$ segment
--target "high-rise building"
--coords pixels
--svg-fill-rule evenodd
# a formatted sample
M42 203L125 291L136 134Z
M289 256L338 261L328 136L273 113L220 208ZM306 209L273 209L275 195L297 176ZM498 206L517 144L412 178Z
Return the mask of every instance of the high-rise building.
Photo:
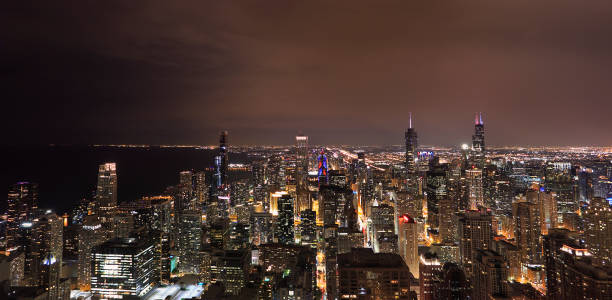
M152 242L146 239L126 238L128 239L114 239L97 246L92 249L91 288L92 294L104 299L139 299L145 295L156 285L154 257L154 246Z
M482 169L473 167L465 171L468 191L469 207L470 210L476 210L480 207L485 207L484 199L483 186L482 173Z
M12 251L17 250L17 243L19 228L25 222L30 222L34 219L34 215L38 205L38 186L36 183L24 182L18 182L10 187L8 194L7 204L8 206L7 212L6 243L6 251Z
M97 214L99 218L105 233L105 239L110 239L114 234L114 225L113 218L116 212L118 203L117 200L117 182L116 163L105 163L100 165L99 164L95 205Z
M223 283L225 290L225 294L234 296L239 295L242 288L245 284L245 275L244 268L247 258L246 251L240 251L228 250L226 251L215 251L211 258L211 269L210 274L212 283L218 282Z
M419 268L418 245L418 233L417 224L413 218L407 214L403 214L399 220L399 254L404 260L410 271L415 278L419 278Z
M549 229L557 227L557 212L556 197L553 196L552 193L545 191L544 187L540 187L540 188L528 190L526 194L526 198L528 202L536 204L538 206L540 227L540 231L542 235L546 235Z
M375 253L369 248L355 248L349 253L338 255L338 299L409 299L410 289L410 284L413 278L407 266L399 255L391 253Z
M507 299L509 295L507 280L508 282L508 267L502 256L490 250L480 250L476 250L476 257L474 265L474 278L473 282L474 288L474 300L503 299Z
M294 212L293 207L294 203L294 199L290 194L286 194L278 198L278 215L276 227L276 232L275 236L280 244L295 244L294 227Z
M595 262L601 265L605 265L609 266L612 262L612 207L606 199L598 197L594 197L590 202L589 206L584 215L585 225L585 238L586 246L593 255Z
M309 157L309 151L308 136L302 135L296 135L296 155L297 167L296 169L298 185L301 185L306 183L308 173Z
M416 169L416 164L418 143L418 139L416 130L412 127L412 114L410 111L409 116L409 126L405 133L405 157L406 173L410 176L415 174L417 170Z
M38 223L40 236L33 238L40 239L40 245L38 261L42 263L39 274L39 285L47 289L49 299L61 299L60 284L60 279L62 271L63 247L63 226L62 218L52 212L48 212L39 218Z
M472 137L472 158L476 166L481 169L484 167L485 155L485 133L484 124L482 120L482 113L478 113L475 118L475 129L474 134Z
M328 176L328 164L327 157L325 154L324 149L321 149L320 153L317 160L318 160L318 168L317 166L318 174L319 184L327 184Z
M179 265L179 270L181 273L192 274L198 274L200 264L199 259L199 255L201 244L201 238L202 234L201 225L201 213L189 211L185 211L179 216L178 239Z
M513 204L514 210L513 214L515 219L515 235L516 243L519 249L521 263L524 265L542 264L541 257L542 248L540 226L540 214L538 210L538 205L522 199Z
M436 254L428 252L420 256L419 263L419 280L420 300L433 300L438 298L435 298L436 289L438 289L438 283L440 280L440 274L442 270L442 265L438 258Z
M215 158L215 179L216 187L219 188L224 185L228 183L228 166L229 162L228 155L227 140L228 132L223 130L220 134L219 145L219 150L218 154Z
M547 296L551 299L609 299L612 294L612 273L609 267L603 267L593 264L592 255L588 250L577 243L570 236L569 231L562 229L553 229L545 238L545 249L547 280Z
M438 230L440 221L439 218L446 218L449 216L440 216L440 202L448 197L447 180L447 176L448 164L441 164L437 156L430 161L429 168L426 175L426 185L427 207L428 214L427 218L427 222L430 228Z
M251 239L251 243L256 246L262 244L271 243L273 234L273 215L267 212L262 212L252 211L250 218L250 229L251 231L250 235Z
M316 212L312 210L308 209L301 212L300 219L301 219L300 226L301 245L305 246L309 246L315 248L317 247L317 241L316 218Z
M89 291L91 287L91 272L92 274L91 262L92 248L105 241L106 239L106 235L103 229L100 221L96 215L89 215L84 218L80 233L79 232L78 259L78 281L79 289L85 291Z
M460 259L467 276L470 278L473 273L473 267L476 257L476 250L478 249L487 250L491 248L492 236L492 216L484 210L479 211L466 211L459 216L459 220L458 232L460 252Z

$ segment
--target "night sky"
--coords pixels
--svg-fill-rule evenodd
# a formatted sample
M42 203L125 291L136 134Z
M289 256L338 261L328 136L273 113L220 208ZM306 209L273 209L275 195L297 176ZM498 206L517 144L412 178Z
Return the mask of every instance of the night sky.
M115 1L5 1L0 9L0 90L3 105L1 122L2 144L90 144L115 143L178 144L215 144L219 129L230 130L230 144L291 144L297 131L305 132L315 144L402 144L409 110L413 113L421 144L454 145L471 140L474 112L483 111L488 145L612 145L612 1L515 1L131 1Z

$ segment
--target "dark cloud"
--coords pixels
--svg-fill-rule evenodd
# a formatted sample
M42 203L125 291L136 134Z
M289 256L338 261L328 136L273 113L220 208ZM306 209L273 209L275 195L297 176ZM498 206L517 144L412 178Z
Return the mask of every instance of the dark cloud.
M367 1L71 1L5 4L0 13L0 83L6 104L1 126L6 143L214 143L218 129L230 129L232 144L289 144L297 130L309 134L314 143L401 144L409 110L413 112L422 143L452 145L470 139L473 112L484 111L489 144L609 145L612 137L609 127L612 104L612 75L612 3L608 1L544 1L386 1L382 3Z

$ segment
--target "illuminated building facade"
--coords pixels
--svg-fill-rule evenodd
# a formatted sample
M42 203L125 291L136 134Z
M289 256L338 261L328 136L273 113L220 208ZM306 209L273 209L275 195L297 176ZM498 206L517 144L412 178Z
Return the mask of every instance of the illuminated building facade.
M405 162L406 172L409 177L413 176L417 170L416 166L417 158L418 138L416 130L412 127L412 113L409 113L409 126L405 133Z
M596 262L601 265L606 265L610 266L612 262L612 207L606 199L598 197L594 197L590 202L589 206L584 215L585 225L585 241L588 249L593 255Z
M117 208L117 182L116 163L104 163L99 166L97 182L96 199L96 213L99 217L106 235L105 239L109 239L114 235L113 218Z
M276 230L275 237L279 243L284 244L295 244L294 225L294 208L293 210L294 199L291 195L287 194L283 194L278 200L278 216L276 224Z
M7 205L6 243L6 251L14 251L18 247L17 242L20 225L25 222L29 222L33 220L35 212L38 206L38 186L36 183L24 182L18 182L10 187L8 192Z
M461 263L469 279L473 275L473 265L476 258L475 256L478 249L485 250L490 249L492 240L492 216L484 210L480 211L466 211L459 216L459 223L458 230L460 257Z
M481 169L484 168L485 158L485 133L484 124L482 118L482 113L478 113L475 118L475 128L474 134L472 137L472 158L476 166Z
M202 234L201 225L201 213L188 211L184 211L180 216L178 240L179 264L179 270L181 273L194 274L199 274L199 255L201 244L201 238Z
M400 216L399 225L399 254L404 260L408 268L415 278L419 278L419 268L418 245L418 233L417 224L413 218L407 214Z
M91 266L92 252L92 248L105 241L106 237L100 221L96 215L90 215L85 217L79 236L78 255L78 281L79 289L85 291L89 291L91 287L91 277L92 271Z
M143 297L156 285L154 255L154 246L152 242L142 239L126 238L128 239L114 239L97 246L92 251L92 261L91 290L93 294L103 299L118 299L127 298L129 299Z
M319 184L323 184L322 183L326 184L328 179L328 164L327 157L325 154L323 149L322 149L318 157L318 164L317 168L318 172Z
M407 266L399 255L390 253L374 253L370 248L358 248L353 250L349 253L338 255L338 299L409 299L410 289L410 283L413 278Z
M507 280L508 280L508 267L502 256L490 250L482 250L478 249L476 253L474 265L474 277L473 281L474 289L474 300L484 300L502 298L507 298L509 295Z
M419 261L419 282L420 300L435 300L435 294L438 287L438 283L440 274L442 270L442 265L438 258L436 254L428 252L420 256Z

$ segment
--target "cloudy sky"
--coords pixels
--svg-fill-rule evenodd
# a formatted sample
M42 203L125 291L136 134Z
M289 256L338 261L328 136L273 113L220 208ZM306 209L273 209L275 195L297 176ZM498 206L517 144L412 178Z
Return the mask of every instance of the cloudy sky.
M489 145L612 145L612 1L516 1L403 1L44 1L35 4L16 1L5 3L0 11L0 85L3 101L2 144L83 143L214 144L219 130L229 129L231 144L291 144L296 133L301 130L316 144L401 144L411 111L422 144L455 145L471 139L474 112L483 111Z

